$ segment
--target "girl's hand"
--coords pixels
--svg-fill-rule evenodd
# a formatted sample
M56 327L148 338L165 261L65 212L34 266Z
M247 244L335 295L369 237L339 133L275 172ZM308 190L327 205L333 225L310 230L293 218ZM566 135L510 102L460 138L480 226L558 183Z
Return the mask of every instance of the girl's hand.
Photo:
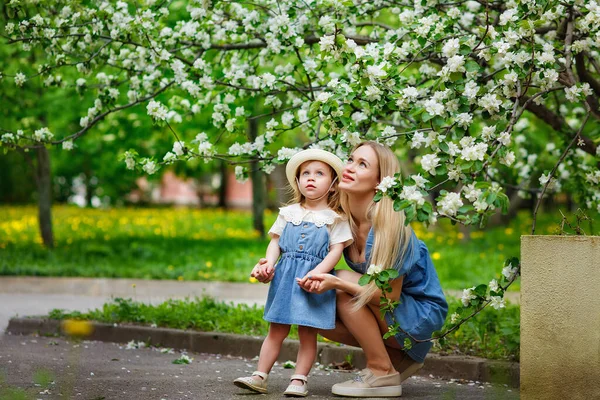
M256 264L251 273L251 277L255 278L259 281L263 283L269 283L273 279L274 267L270 264L266 258L261 258L257 264Z

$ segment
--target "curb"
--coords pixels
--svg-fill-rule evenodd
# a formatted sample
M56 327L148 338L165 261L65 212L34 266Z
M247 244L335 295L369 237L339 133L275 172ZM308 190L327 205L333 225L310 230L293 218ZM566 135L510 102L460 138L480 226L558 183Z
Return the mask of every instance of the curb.
M263 338L233 334L212 332L204 332L166 328L154 328L136 325L115 325L93 322L94 332L86 340L123 343L133 340L149 342L156 346L187 350L199 353L210 353L252 358L259 354ZM424 366L417 375L432 375L446 379L461 379L473 381L498 383L518 388L520 384L519 363L515 362L491 360L467 356L444 356L428 354ZM8 334L64 335L61 330L59 320L31 317L33 318L12 318L6 330ZM343 362L350 353L354 366L360 369L365 368L365 358L361 349L350 346L336 346L318 342L317 361L325 366L333 362ZM297 340L286 339L277 360L281 362L296 358L299 344Z

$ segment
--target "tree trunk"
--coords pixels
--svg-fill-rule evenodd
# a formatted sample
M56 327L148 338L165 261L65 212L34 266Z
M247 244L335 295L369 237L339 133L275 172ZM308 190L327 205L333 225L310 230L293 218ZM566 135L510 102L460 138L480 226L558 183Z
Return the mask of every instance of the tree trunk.
M253 201L252 205L253 219L253 227L259 233L261 237L265 237L265 231L263 218L266 204L266 189L264 173L259 168L258 162L254 161L250 163L250 175L252 182L252 191ZM258 122L254 119L250 119L248 127L248 137L250 141L254 141L258 134Z
M291 191L289 190L289 186L285 172L285 165L276 165L275 169L270 175L270 179L275 189L276 195L276 202L275 207L279 207L291 201L292 199Z
M227 171L227 165L225 161L221 160L220 163L220 178L221 184L219 189L218 198L218 207L225 209L227 208L226 196L227 192L227 184L228 180Z
M38 202L38 215L40 231L44 245L48 248L53 248L54 246L51 213L52 192L51 181L50 159L48 150L44 147L37 149L37 170Z

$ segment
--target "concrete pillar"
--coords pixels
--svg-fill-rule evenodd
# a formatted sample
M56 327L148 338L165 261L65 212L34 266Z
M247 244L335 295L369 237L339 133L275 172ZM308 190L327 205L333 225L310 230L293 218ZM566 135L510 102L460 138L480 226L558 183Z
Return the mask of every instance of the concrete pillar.
M577 400L600 399L600 236L521 236L521 325L520 392L522 400L542 399L546 400L559 399Z

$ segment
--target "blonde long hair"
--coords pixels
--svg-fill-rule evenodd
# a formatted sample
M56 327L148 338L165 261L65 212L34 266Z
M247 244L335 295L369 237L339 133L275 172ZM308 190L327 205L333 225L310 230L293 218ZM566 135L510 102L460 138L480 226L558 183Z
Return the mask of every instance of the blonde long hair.
M374 237L374 242L367 265L373 264L381 266L385 269L393 268L397 260L404 261L412 234L412 229L409 225L405 227L405 215L403 211L397 213L393 208L393 201L385 195L378 203L372 202L367 211L366 218L372 222ZM365 141L356 146L353 151L363 146L369 146L375 151L379 164L379 181L388 176L392 176L400 171L400 165L398 159L391 149L373 141ZM353 310L357 310L366 305L372 298L378 289L374 282L363 288L354 300ZM347 193L342 192L341 197L342 208L349 211L349 202ZM353 218L348 218L354 235L357 229Z

